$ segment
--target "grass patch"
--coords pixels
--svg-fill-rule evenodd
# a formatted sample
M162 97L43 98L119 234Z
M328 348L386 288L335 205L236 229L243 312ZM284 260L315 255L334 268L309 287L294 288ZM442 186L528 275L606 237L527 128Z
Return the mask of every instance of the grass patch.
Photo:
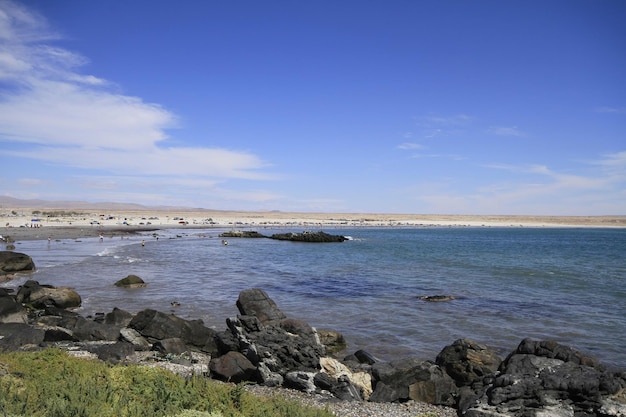
M200 376L187 379L163 369L136 365L110 365L97 361L71 357L66 352L56 349L47 349L42 351L0 353L0 416L15 417L225 417L332 417L330 411L306 407L300 403L276 397L257 397L245 392L242 385L223 384Z

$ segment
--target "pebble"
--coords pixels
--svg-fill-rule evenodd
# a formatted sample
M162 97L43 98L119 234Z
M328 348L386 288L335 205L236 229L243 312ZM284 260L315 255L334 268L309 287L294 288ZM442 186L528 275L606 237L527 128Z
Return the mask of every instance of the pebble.
M307 393L289 389L277 388L273 388L257 385L247 385L246 390L252 394L262 396L280 396L286 399L300 402L308 406L320 408L328 408L336 417L451 417L457 417L456 409L412 401L404 403L385 403L346 401L339 400L329 393Z

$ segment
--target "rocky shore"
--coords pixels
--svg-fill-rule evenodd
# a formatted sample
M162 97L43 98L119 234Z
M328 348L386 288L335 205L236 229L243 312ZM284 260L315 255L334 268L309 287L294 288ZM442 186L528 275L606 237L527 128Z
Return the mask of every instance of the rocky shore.
M298 319L287 317L263 289L249 289L241 292L235 303L240 315L225 319L226 327L219 331L206 327L201 320L186 320L171 314L149 309L132 314L120 308L91 317L83 317L73 311L81 302L81 296L70 288L56 288L31 280L14 289L3 288L0 294L0 350L16 351L58 347L78 356L83 356L113 363L139 363L150 366L161 366L186 376L197 374L226 382L251 384L247 389L265 395L281 395L333 409L340 416L412 416L420 415L485 417L506 416L626 416L626 372L609 370L593 358L552 341L522 340L517 348L505 358L500 358L494 350L476 341L460 339L445 347L433 361L405 358L382 363L363 350L347 351L342 335L332 330L316 329ZM11 252L0 252L0 269L4 274L32 270L34 266L28 255ZM141 277L130 276L110 285L131 285L142 288Z

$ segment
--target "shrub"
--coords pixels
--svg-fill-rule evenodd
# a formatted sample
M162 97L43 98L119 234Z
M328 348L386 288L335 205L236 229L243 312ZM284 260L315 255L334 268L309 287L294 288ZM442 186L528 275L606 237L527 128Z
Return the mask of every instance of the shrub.
M245 392L242 385L223 384L200 376L187 379L163 369L136 365L110 365L97 361L71 357L59 349L47 349L42 351L0 353L0 415L38 417L326 417L333 416L329 411L305 407L301 404L276 397L256 397Z

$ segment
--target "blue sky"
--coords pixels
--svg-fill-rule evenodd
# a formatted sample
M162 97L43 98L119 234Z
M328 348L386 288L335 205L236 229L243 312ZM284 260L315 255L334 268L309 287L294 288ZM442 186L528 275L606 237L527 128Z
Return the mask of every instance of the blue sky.
M621 0L487 1L216 1L0 0L0 195L31 199L125 202L219 209L386 213L586 215L626 214L626 2Z

